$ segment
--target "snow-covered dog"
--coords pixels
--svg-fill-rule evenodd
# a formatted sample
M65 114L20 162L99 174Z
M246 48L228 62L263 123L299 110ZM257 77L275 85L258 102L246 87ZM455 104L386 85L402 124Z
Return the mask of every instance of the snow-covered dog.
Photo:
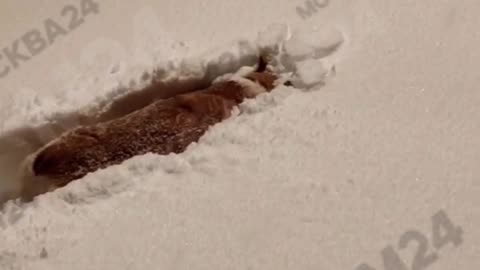
M279 84L285 83L279 77L267 69L266 62L261 59L255 67L244 67L236 73L218 79L208 88L157 101L139 110L120 118L90 126L82 126L67 132L32 155L25 162L22 198L28 200L35 196L63 186L74 180L81 178L89 173L124 161L134 156L151 152L163 155L183 152L188 145L199 140L209 127L229 117L233 107L241 103L246 99L253 98L262 93L271 91Z

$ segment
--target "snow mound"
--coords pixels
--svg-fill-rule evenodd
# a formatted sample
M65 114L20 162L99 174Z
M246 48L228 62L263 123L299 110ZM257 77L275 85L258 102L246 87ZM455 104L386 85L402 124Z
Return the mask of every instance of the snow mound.
M286 26L282 25L271 25L265 32L260 33L257 43L266 54L271 56L275 71L282 73L288 73L294 85L300 88L311 88L323 83L330 77L335 74L335 61L331 56L343 46L345 39L344 34L337 28L333 26L329 26L309 28L300 28L292 30Z
M344 37L340 30L333 26L323 26L325 27L311 29L305 28L298 29L292 33L291 37L285 44L285 51L290 58L295 62L310 59L318 59L327 57L330 55L342 45L344 41Z

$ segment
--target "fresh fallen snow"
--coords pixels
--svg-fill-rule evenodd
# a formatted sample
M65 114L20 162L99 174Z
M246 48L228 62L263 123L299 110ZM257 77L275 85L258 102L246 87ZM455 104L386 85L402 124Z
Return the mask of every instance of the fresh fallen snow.
M33 203L19 206L9 201L1 218L6 224L0 232L0 269L6 269L264 269L353 269L363 261L383 270L380 252L387 244L396 247L402 233L411 229L420 230L430 237L431 231L430 217L440 209L445 209L451 219L464 230L464 242L457 248L449 246L437 251L440 257L430 267L437 269L473 269L478 266L480 205L478 177L479 140L478 79L474 66L480 59L480 38L472 34L478 27L478 6L471 0L460 9L451 1L394 1L334 2L338 10L353 8L358 14L351 32L330 32L338 24L322 25L328 32L315 32L314 18L298 30L287 31L280 25L272 26L270 35L263 31L254 44L267 47L279 42L287 58L275 58L278 68L295 77L297 87L282 87L241 104L233 117L211 128L198 144L192 144L184 154L164 156L148 154L92 174L61 189L38 197ZM182 65L197 75L207 71L203 62L213 58L207 54ZM109 97L126 94L110 89L91 99L93 108ZM39 113L36 118L19 116L19 125L47 121ZM36 112L41 106L47 114L53 112L44 98L36 109L25 109L25 115ZM401 257L410 262L415 248L401 251ZM327 50L330 54L322 59L322 52L340 42L340 50ZM284 38L295 41L288 46L280 41ZM226 64L211 74L221 73L230 63ZM27 104L38 104L33 97Z
M223 173L231 171L232 167L237 167L236 171L240 172L238 184L242 177L246 177L244 168L249 168L250 173L263 162L269 160L274 163L265 165L273 168L276 160L272 155L285 155L284 150L278 153L274 151L282 141L296 133L293 125L282 135L275 131L280 129L287 119L266 123L274 117L275 108L284 104L292 94L307 91L323 86L328 72L319 60L312 68L322 75L314 83L301 81L305 72L313 72L300 69L289 70L282 62L295 63L294 56L284 49L284 44L294 38L300 41L295 35L289 37L287 25L273 25L269 30L260 33L256 42L249 47L256 48L252 56L266 50L275 59L273 68L281 72L285 79L294 78L295 83L304 84L309 83L310 88L279 87L270 94L264 94L253 100L248 100L235 109L234 117L214 127L197 143L191 145L186 153L178 155L160 156L152 154L136 157L121 164L92 174L71 184L66 188L38 197L34 203L25 205L20 208L16 202L7 202L3 216L4 226L9 223L16 224L7 228L6 231L21 227L23 222L29 223L27 216L39 213L35 208L46 203L52 203L64 210L73 206L93 203L101 205L100 201L110 197L114 200L121 200L125 195L130 196L137 192L143 193L144 189L153 195L157 192L160 198L164 192L157 179L197 179L206 184L209 178L218 174L219 179L224 179ZM33 245L31 249L19 246L22 252L10 254L7 250L4 255L9 266L11 257L22 256L33 260L44 259L48 254L53 255L54 250L47 247L49 240L45 239L38 242L42 247L39 254ZM180 64L183 74L188 70L196 70L201 78L207 73L207 65L192 61L191 64ZM36 112L34 121L45 121L53 116L44 117L29 106L25 106L26 114ZM33 103L43 108L59 108L47 103L40 103L35 96ZM266 141L268 146L263 153L254 154L252 150L263 148ZM317 43L318 50L333 43L329 41ZM38 220L35 224L41 226L37 228L45 233L49 230ZM236 55L233 64L242 63L242 55ZM167 74L166 78L178 75L178 67L172 69L174 74ZM328 111L314 112L318 118ZM4 240L17 242L17 237L11 239L7 236ZM227 74L222 76L225 80L231 75ZM292 115L289 119L298 123ZM220 70L228 70L220 65ZM315 121L312 117L313 122L307 125L314 125ZM101 104L101 95L97 100ZM248 73L249 68L241 67L245 69ZM309 54L306 49L303 54ZM268 177L267 173L261 177ZM296 53L301 52L297 48ZM146 267L153 267L147 264Z

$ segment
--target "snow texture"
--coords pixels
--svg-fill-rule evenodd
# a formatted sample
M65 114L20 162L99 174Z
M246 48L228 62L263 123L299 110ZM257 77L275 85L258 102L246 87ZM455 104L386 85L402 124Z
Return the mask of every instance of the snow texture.
M180 154L161 155L145 154L88 175L56 191L39 196L30 204L9 200L0 214L0 269L75 269L134 270L159 269L352 269L364 261L381 270L381 249L387 245L396 245L402 233L413 228L431 235L430 216L444 208L454 223L463 227L465 235L462 246L442 248L431 269L478 269L480 187L478 179L479 111L478 75L475 66L480 60L478 30L478 3L466 0L460 8L455 1L386 1L382 0L332 1L328 8L316 11L305 22L294 13L296 3L285 1L270 6L268 1L254 2L200 1L188 8L176 1L165 0L165 16L156 22L145 7L135 20L149 30L137 31L135 61L101 60L88 62L90 70L67 78L69 89L47 96L28 89L16 91L11 104L0 109L11 117L2 123L0 142L0 167L3 198L15 196L18 170L25 157L69 128L82 124L108 120L130 112L156 99L191 90L246 66L251 66L260 52L270 54L274 69L293 79L294 87L279 86L272 92L244 102L235 108L231 117L209 129L203 137ZM187 34L199 44L185 44L161 26L165 23L179 22L174 31ZM101 39L91 47L121 55L122 49ZM296 26L266 23L275 19L291 21ZM409 262L414 248L401 252L402 259ZM162 82L158 89L144 89L152 80ZM178 46L178 51L169 55L161 47ZM229 44L217 36L239 38ZM241 31L252 34L245 38L239 36ZM188 26L179 23L192 20Z
M281 106L292 93L305 91L307 89L279 86L272 93L262 94L255 99L246 101L233 111L233 117L211 128L198 144L192 144L185 153L163 156L148 154L135 157L123 163L92 173L81 179L73 182L64 188L37 197L33 203L21 205L19 201L9 201L0 215L4 228L1 235L1 241L9 247L3 254L0 261L4 267L12 267L18 263L33 263L41 266L45 257L53 258L60 254L62 244L58 243L52 246L54 238L47 237L53 229L47 225L52 217L58 225L70 227L72 234L62 236L60 241L73 241L78 244L78 239L74 232L76 213L89 205L101 205L104 200L114 200L119 202L128 197L145 192L160 199L159 204L169 203L169 190L181 182L196 179L191 188L207 188L208 179L225 179L224 173L232 169L238 173L238 180L230 179L240 185L245 173L240 167L248 166L251 174L250 180L263 162L270 163L279 158L285 157L285 149L279 152L275 151L276 145L285 143L286 138L274 130L284 133L287 137L296 134L294 122L298 122L291 117L284 121L293 121L287 130L282 130L280 123L267 121L283 110ZM260 42L254 45L258 49L257 54L264 52L266 48L281 48L288 39L274 31L263 31L259 37ZM48 103L37 103L37 108L18 106L25 109L25 114L32 113L37 114L36 118L30 118L30 123L45 123L54 112L48 113L48 108L59 108ZM171 77L194 70L203 77L208 71L206 65L190 64L181 63L179 70L172 69L172 73L164 76ZM13 236L9 231L34 225L19 238ZM241 67L236 74L224 74L223 79L238 76L252 69L248 67ZM318 87L325 77L323 66L319 65L317 73L322 73L321 80L317 80ZM33 224L29 223L33 216L45 216ZM10 162L10 166L19 166L17 157ZM274 56L281 59L283 51L278 50ZM218 73L229 71L224 66L220 66ZM165 186L160 182L178 179ZM97 104L103 103L102 97L98 97ZM302 70L298 70L298 75L303 78ZM241 63L242 59L235 59L234 63ZM63 264L58 260L55 264L59 267ZM268 142L269 147L258 147ZM303 151L308 149L308 143L304 145ZM151 267L150 263L146 261L144 266ZM261 151L253 154L254 148ZM53 212L49 214L43 213L44 210ZM37 113L45 109L44 115ZM285 70L285 76L292 75ZM315 86L310 79L309 86ZM2 177L12 177L8 173ZM23 123L29 122L23 117ZM275 176L279 172L271 171ZM318 47L325 46L319 42ZM48 203L53 206L45 208Z

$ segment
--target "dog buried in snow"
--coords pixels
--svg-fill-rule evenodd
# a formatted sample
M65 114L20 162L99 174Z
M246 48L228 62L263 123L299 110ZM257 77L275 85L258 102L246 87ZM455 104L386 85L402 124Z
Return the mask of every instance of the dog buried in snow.
M132 157L148 153L153 153L164 155L183 152L193 142L197 142L209 127L229 117L232 109L247 99L253 98L262 93L269 92L280 84L290 84L267 68L267 64L261 56L259 62L255 67L243 67L237 73L225 76L216 80L208 88L160 100L132 113L120 118L90 126L81 126L65 133L46 145L26 159L22 169L22 185L21 198L28 201L40 194L45 193L64 186L74 180L81 178L87 174L112 165L119 164Z

